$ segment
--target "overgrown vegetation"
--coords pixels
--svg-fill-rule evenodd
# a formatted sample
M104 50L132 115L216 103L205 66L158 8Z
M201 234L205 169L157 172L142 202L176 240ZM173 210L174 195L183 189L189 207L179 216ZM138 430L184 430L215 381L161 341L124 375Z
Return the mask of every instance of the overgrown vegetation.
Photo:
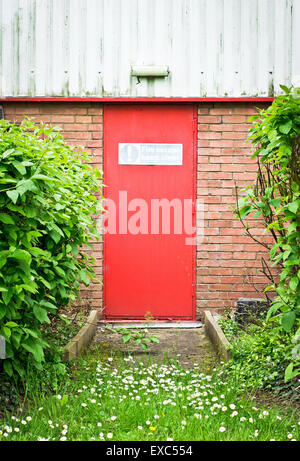
M265 259L263 259L263 271L270 281L270 285L266 290L267 295L270 290L275 291L276 295L267 314L267 320L273 322L274 327L267 326L261 331L266 332L266 341L277 343L279 336L285 345L289 343L292 347L287 348L289 354L285 374L285 380L292 379L300 374L300 88L288 88L281 86L285 94L276 98L272 105L265 110L260 110L256 116L252 117L253 124L249 138L255 147L253 157L257 159L258 171L255 184L245 190L247 196L239 198L236 213L243 224L248 235L266 248L269 252L271 262L280 272L279 277L275 276ZM248 216L254 214L254 218L263 218L266 229L273 239L272 245L251 233L251 223L245 221Z
M251 388L254 393L258 391L268 391L275 397L279 397L288 401L294 401L298 406L300 402L299 382L297 378L285 382L284 377L286 368L290 358L292 346L291 341L292 333L283 332L278 320L275 322L266 322L264 313L257 317L254 323L250 322L246 323L239 323L234 314L232 315L228 314L221 318L218 322L232 346L232 359L224 365L223 369L227 377L231 376L249 389Z
M39 370L45 382L53 378L53 373L63 373L63 369L57 349L59 345L58 340L50 348L49 333L43 326L53 324L55 318L65 319L61 315L61 308L75 301L79 296L80 283L88 285L90 280L95 278L92 259L83 248L91 246L89 242L98 238L95 217L100 212L99 203L101 172L86 164L90 157L85 153L80 153L66 144L58 129L43 124L36 126L31 120L25 120L20 126L4 121L0 121L0 259L0 334L6 338L6 359L0 362L0 371L4 372L10 377L19 375L23 380L29 368ZM45 363L45 353L50 362L55 364L54 371L49 371L49 377Z
M103 360L103 354L96 350L90 350L84 358L80 358L73 369L73 379L69 384L58 389L56 395L48 396L40 395L21 412L8 415L4 422L0 425L0 440L49 440L53 441L96 440L138 441L142 440L157 441L228 440L232 441L271 440L299 440L299 416L294 408L284 412L276 408L266 408L253 403L245 385L233 378L227 380L223 371L219 370L212 376L201 373L196 363L193 368L186 370L175 360L166 363L136 362L132 356L122 359L110 356Z
M128 344L132 342L140 346L143 350L147 351L150 343L159 343L159 339L154 335L149 334L149 330L146 328L140 328L136 329L132 328L125 328L121 326L111 327L106 326L105 329L113 333L119 334L123 340L124 344Z

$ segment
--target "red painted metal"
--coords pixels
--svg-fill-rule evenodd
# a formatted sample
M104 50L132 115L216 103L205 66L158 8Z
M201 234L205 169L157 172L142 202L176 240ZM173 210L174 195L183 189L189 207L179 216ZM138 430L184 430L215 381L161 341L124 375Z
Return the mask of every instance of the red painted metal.
M187 198L196 200L196 141L195 122L196 113L194 104L176 105L104 105L104 169L105 197L113 200L118 205L119 191L127 191L128 203L135 198L145 199L150 209L150 200L154 198L171 200L175 198L183 199ZM173 223L174 217L171 212L171 234L105 234L104 239L104 271L103 302L105 319L144 319L147 312L159 320L195 320L195 311L196 246L185 245L186 234L173 234ZM179 166L151 165L118 165L118 144L123 142L142 143L183 143L183 165ZM119 228L119 218L117 209L117 231ZM135 213L128 211L128 218ZM150 211L148 219L150 231ZM193 218L195 226L195 212Z
M113 103L170 103L170 102L177 103L209 102L271 102L276 98L272 97L224 97L226 98L218 97L158 97L154 98L140 97L135 98L133 97L64 97L0 97L0 102L90 102Z

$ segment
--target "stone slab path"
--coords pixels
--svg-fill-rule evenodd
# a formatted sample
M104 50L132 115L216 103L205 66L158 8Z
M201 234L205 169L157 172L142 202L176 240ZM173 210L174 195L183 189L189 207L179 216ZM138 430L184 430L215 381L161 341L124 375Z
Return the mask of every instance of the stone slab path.
M192 368L196 363L199 367L200 371L209 373L219 361L219 360L208 338L206 337L204 327L189 329L191 328L183 329L165 328L161 329L151 328L149 335L157 336L160 342L158 343L150 343L149 348L147 352L143 351L141 347L133 342L125 345L120 334L111 332L101 326L98 329L94 338L93 343L97 343L113 354L120 354L125 357L129 354L140 361L151 360L159 362L165 361L169 359L179 360L180 364L185 368Z

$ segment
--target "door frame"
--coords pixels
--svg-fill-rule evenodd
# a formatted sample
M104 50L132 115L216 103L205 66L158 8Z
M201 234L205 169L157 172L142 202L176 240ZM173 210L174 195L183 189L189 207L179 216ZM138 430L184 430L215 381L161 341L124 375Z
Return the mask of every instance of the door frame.
M157 101L156 103L151 100L151 105L156 104L160 106L165 105L180 105L184 104L192 107L193 116L192 129L193 142L192 163L192 183L193 215L193 221L197 225L196 207L197 193L197 155L198 147L197 143L198 121L198 104L194 102L184 102L180 101L164 102L164 103ZM103 247L102 256L102 319L105 320L109 319L110 322L115 321L119 323L126 322L139 322L143 324L144 320L138 319L119 318L113 319L106 316L106 272L105 268L106 262L106 239L105 234L101 234ZM196 244L193 251L192 262L193 269L192 274L192 319L189 317L174 318L172 321L176 322L181 321L196 321L197 316L196 295L197 260L197 244ZM106 108L110 106L116 106L121 105L132 106L136 105L132 102L108 103L103 104L103 156L103 176L102 181L105 186L106 170L105 143L106 143L105 128L105 116ZM103 198L106 198L105 189L107 188L103 187ZM159 320L163 322L166 320Z

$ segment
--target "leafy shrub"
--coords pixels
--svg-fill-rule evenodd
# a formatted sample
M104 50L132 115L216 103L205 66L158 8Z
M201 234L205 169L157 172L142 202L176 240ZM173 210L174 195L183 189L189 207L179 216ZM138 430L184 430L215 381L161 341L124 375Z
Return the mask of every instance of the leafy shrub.
M280 327L294 346L291 350L290 361L285 373L286 380L291 379L300 373L300 88L291 89L281 86L285 94L276 98L272 105L265 110L259 111L258 115L252 117L253 124L249 138L255 146L253 157L257 158L258 170L256 181L251 187L246 189L247 195L239 200L236 213L250 236L269 250L271 262L280 269L280 278L274 277L267 263L263 260L263 271L270 281L270 285L266 290L274 290L277 295L268 313L268 318L277 317L280 322ZM244 222L245 218L252 212L256 218L262 217L268 230L274 241L271 245L253 235L249 223Z
M242 332L237 322L230 318L228 318L222 317L217 321L229 342L230 341L231 341L241 334Z
M100 191L100 183L101 173L84 162L89 161L89 157L85 152L80 154L66 144L58 129L44 125L36 126L31 120L26 120L19 126L0 120L0 295L0 334L5 337L7 345L6 353L7 357L0 365L9 376L15 374L24 375L24 369L32 365L41 370L45 357L44 351L49 346L42 334L42 325L50 323L49 316L57 315L61 306L65 306L79 297L78 292L81 283L88 285L90 280L95 278L93 267L93 259L84 251L84 247L91 247L90 241L98 238L95 217L99 211L99 202L96 196Z
M253 389L266 389L276 393L297 399L297 393L296 389L299 384L295 378L288 383L284 383L284 376L291 352L291 340L292 334L285 334L278 323L275 327L269 323L264 323L262 326L250 325L248 332L244 332L232 341L232 360L226 364L227 369L239 377L239 379Z

